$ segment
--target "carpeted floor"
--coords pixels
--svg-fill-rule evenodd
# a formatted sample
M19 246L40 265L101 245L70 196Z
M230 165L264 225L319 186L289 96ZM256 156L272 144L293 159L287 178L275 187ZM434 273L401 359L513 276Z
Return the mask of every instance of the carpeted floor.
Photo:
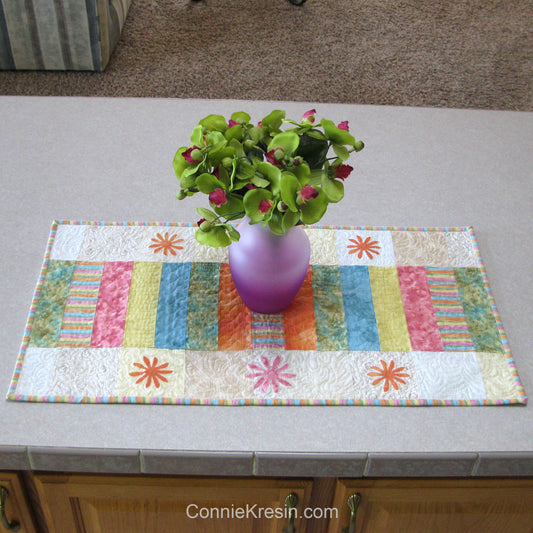
M308 0L301 8L283 0L133 0L120 42L105 72L0 72L0 94L223 98L452 107L533 111L533 0L399 0Z

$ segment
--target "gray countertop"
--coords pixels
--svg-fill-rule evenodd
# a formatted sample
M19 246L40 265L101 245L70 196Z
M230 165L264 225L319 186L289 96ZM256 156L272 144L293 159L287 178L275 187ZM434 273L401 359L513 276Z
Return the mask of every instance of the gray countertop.
M529 232L533 201L533 113L306 103L207 100L28 97L0 97L0 200L2 221L0 267L0 382L7 393L52 220L57 219L117 221L195 221L197 201L178 202L174 197L178 187L171 164L176 148L187 143L190 132L199 119L210 113L230 114L242 108L258 120L274 108L282 108L295 117L315 106L319 116L349 121L352 133L366 142L366 148L354 159L356 170L346 182L346 200L330 207L323 223L351 225L474 226L493 292L525 391L533 392L533 291L531 281L533 254ZM0 469L21 469L192 474L348 476L411 475L533 475L533 405L490 407L250 407L45 404L1 401Z

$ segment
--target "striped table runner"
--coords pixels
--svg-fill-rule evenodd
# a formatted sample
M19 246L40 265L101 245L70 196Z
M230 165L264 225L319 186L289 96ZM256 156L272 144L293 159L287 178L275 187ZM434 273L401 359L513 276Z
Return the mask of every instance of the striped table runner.
M111 223L54 221L8 398L19 401L190 404L221 405L490 405L527 403L489 284L472 228L338 227L306 227L312 248L311 263L304 283L294 302L280 314L266 315L250 311L242 302L233 285L225 249L209 248L196 243L193 225L170 223Z

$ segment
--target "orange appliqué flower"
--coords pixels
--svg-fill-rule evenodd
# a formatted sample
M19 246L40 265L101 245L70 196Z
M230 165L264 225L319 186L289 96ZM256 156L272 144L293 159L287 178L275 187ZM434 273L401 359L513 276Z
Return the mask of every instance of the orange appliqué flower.
M135 377L140 376L136 383L137 384L146 379L146 388L150 387L153 381L156 388L160 388L160 381L168 382L167 378L163 375L172 373L172 370L165 370L169 365L169 363L164 363L158 366L158 358L154 357L152 363L148 357L144 356L143 360L145 364L137 363L138 362L133 363L135 367L142 369L141 371L131 372L129 374L130 376Z
M153 244L148 247L154 248L154 253L159 253L157 252L163 251L164 255L168 255L168 252L175 256L176 254L176 250L180 250L184 248L176 243L184 242L184 239L178 239L177 235L171 235L170 237L167 231L163 237L160 233L157 233L157 238L152 238Z
M370 236L363 240L361 236L357 235L355 239L350 239L348 240L355 244L348 245L349 252L347 253L352 254L358 252L358 257L360 260L363 256L365 252L369 259L373 259L373 255L379 255L381 247L379 245L378 241L372 240Z
M406 367L399 367L395 368L395 363L392 359L388 367L384 360L380 360L382 367L372 366L371 368L376 371L367 373L368 376L373 377L378 377L372 383L373 386L377 385L384 380L384 386L383 391L388 392L391 385L395 390L399 389L398 383L406 384L406 382L403 378L407 378L411 376L408 373L402 372Z

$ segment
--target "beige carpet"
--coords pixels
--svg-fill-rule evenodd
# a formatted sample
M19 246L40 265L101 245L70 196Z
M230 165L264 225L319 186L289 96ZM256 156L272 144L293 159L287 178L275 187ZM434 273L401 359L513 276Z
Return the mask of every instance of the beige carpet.
M0 94L225 98L453 107L533 111L533 0L415 0L401 1L379 0L309 0L299 8L284 0L133 0L123 34L106 72L0 72Z

